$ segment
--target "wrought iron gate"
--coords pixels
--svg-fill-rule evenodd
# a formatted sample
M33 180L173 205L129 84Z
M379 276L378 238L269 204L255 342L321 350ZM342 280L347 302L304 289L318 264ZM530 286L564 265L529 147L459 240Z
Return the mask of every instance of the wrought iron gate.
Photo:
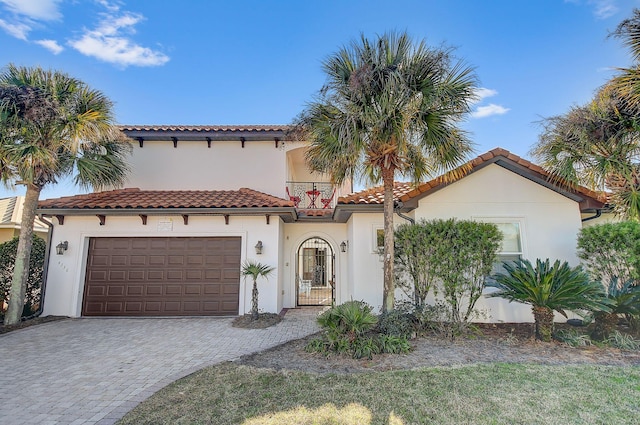
M298 249L296 274L297 290L297 305L302 306L332 305L335 298L335 277L334 270L335 256L331 245L323 239L318 237L313 237L303 242Z

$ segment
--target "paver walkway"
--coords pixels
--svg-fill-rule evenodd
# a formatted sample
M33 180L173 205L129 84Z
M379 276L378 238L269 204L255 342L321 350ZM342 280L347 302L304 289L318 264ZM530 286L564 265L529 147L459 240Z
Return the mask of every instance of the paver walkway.
M281 324L264 329L240 329L231 327L232 318L180 318L144 319L82 318L51 322L0 335L0 423L12 425L31 424L113 424L138 404L166 385L201 368L269 348L319 331L314 319L319 309L304 309L288 310Z

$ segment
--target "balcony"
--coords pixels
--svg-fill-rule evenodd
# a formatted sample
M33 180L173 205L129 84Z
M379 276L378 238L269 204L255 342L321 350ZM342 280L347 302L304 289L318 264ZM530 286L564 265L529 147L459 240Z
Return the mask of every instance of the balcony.
M294 202L297 209L333 209L336 205L339 194L339 188L328 182L298 182L288 181L286 187L288 199Z

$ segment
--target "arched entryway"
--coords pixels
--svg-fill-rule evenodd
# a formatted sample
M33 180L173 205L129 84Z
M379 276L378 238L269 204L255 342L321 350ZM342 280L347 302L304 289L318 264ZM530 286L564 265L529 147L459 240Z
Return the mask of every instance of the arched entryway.
M297 306L305 306L332 305L335 298L335 256L331 245L324 239L317 237L313 237L306 240L299 246L297 254L296 281Z

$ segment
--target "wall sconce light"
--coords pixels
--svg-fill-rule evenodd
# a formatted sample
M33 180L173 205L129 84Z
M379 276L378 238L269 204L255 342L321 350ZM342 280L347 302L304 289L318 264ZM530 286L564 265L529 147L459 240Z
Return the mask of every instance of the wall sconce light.
M63 241L65 242L60 242L56 247L56 251L57 255L63 255L66 250L68 249L68 241Z
M343 253L347 252L348 248L348 241L342 241L340 244L340 249Z
M262 254L263 246L263 244L261 240L259 240L255 246L256 254L258 255Z

